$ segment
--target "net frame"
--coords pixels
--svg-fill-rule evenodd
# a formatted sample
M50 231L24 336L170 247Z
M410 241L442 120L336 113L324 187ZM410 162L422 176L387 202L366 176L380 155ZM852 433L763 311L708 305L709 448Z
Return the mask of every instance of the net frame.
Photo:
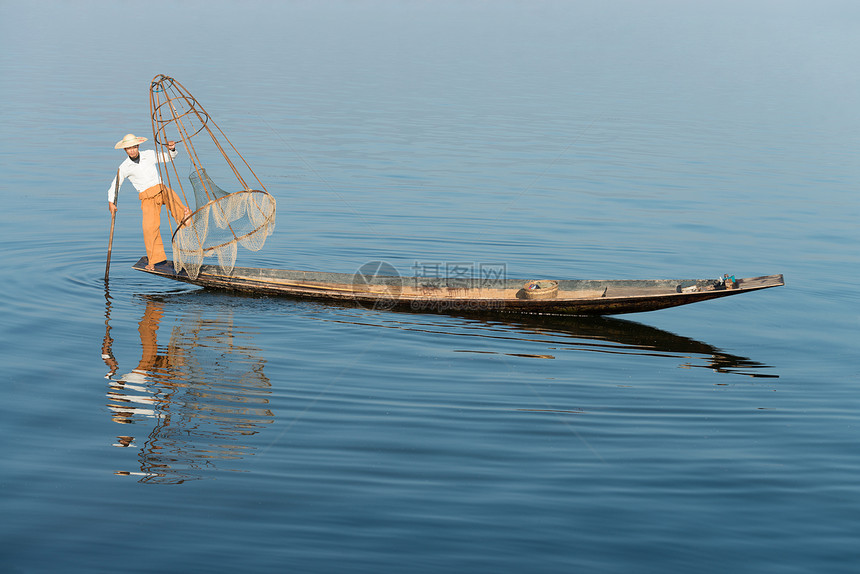
M179 272L184 269L191 279L196 278L204 257L218 257L221 273L228 275L232 273L237 251L236 244L255 251L262 248L266 238L273 232L275 223L276 201L248 163L206 110L183 85L174 78L160 74L153 78L150 87L150 110L153 136L157 157L170 158L167 147L169 141L181 143L192 165L191 175L185 184L176 163L171 160L157 163L162 182L181 196L186 205L191 206L190 197L195 199L194 208L189 215L176 223L176 229L169 217L175 271ZM192 138L205 138L206 143L213 143L218 157L209 159L208 165L215 163L228 166L240 188L234 192L225 192L208 177L203 161L192 142ZM220 230L226 230L226 236L208 242L210 216ZM199 196L202 191L205 201L203 205ZM243 218L242 225L236 226L237 221ZM190 188L194 193L188 194L185 188ZM254 227L248 231L248 223Z

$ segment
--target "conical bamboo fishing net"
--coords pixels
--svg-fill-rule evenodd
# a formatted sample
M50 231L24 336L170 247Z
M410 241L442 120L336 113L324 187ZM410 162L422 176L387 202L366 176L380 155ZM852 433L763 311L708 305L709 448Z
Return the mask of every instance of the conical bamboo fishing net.
M158 156L168 156L167 143L175 140L177 150L186 152L191 168L179 167L188 164L177 156L176 161L158 165L163 183L181 195L193 213L181 221L172 235L173 258L176 271L185 270L189 277L196 278L205 257L217 257L221 273L227 275L232 273L237 255L237 245L253 251L259 250L274 230L275 224L276 203L249 165L199 103L179 82L169 76L159 75L152 80L150 91L150 108L154 140ZM180 171L188 172L183 178Z

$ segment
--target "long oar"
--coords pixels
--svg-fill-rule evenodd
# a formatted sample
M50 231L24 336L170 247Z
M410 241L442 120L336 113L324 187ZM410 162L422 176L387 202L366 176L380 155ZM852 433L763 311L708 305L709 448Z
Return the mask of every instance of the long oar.
M109 281L109 273L113 239L115 222L116 211L112 211L111 216L111 221L109 243L107 254L107 259L104 281ZM119 169L118 167L117 172L115 188L115 193L114 206L118 205L119 175Z

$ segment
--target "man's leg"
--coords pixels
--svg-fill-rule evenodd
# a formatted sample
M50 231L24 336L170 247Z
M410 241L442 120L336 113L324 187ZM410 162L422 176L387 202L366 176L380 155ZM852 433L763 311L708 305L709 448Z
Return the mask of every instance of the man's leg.
M142 225L144 241L148 262L147 268L151 269L154 264L167 260L160 232L160 212L162 203L160 194L153 197L141 199L142 221Z
M182 222L186 216L190 215L190 211L183 203L176 192L167 186L163 186L163 192L164 202L178 224Z

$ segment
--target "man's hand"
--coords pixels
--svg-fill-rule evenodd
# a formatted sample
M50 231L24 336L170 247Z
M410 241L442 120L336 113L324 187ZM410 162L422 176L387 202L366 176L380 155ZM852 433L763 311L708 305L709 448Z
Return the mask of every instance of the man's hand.
M191 214L191 213L190 209L186 206L184 206L184 214L183 219L178 223L180 223L180 227L184 227L186 225L190 222L189 218Z
M115 203L111 202L109 202L109 212L110 210L111 214L115 214L117 211L117 207Z

